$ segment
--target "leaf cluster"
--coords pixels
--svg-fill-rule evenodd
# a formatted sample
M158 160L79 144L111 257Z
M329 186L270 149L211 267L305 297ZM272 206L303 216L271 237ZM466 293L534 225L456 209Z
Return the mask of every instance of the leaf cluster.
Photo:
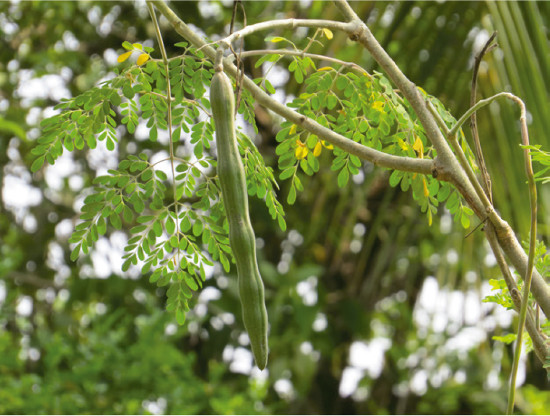
M175 155L152 164L148 154L132 155L118 163L118 167L95 179L93 188L85 198L80 219L70 240L73 245L71 259L76 260L80 254L88 254L95 243L111 229L129 229L122 270L126 272L132 267L138 267L142 274L149 274L149 281L159 286L170 286L167 292L167 310L174 312L178 322L183 324L193 292L202 288L209 268L218 260L227 273L233 258L228 239L228 228L216 174L216 161L210 153L214 128L209 112L210 103L206 95L213 71L211 63L202 54L181 41L176 46L184 49L182 54L169 60L168 71L172 97L167 97L167 70L161 61L152 59L124 68L112 79L73 99L65 100L56 107L60 113L42 122L43 134L33 152L37 157L32 166L33 171L40 169L46 161L51 164L66 150L95 149L98 141L105 141L107 150L114 151L117 140L117 127L124 125L131 134L141 122L149 129L149 141L158 142L160 131L169 129L168 112L171 108L171 144ZM284 211L276 196L277 185L272 169L268 168L253 142L243 133L239 131L239 145L247 176L248 194L264 200L272 218L277 220L280 227L285 230ZM253 120L253 99L245 94L239 110L246 118ZM123 46L127 51L137 47L126 42ZM124 52L120 63L130 57ZM150 48L144 51L149 54L154 51ZM174 177L168 176L171 169Z
M344 66L338 70L327 66L318 70L309 58L294 58L290 65L296 64L302 69L310 67L314 70L304 81L304 91L288 105L322 125L356 142L377 150L395 155L416 158L433 158L437 155L435 149L429 145L423 127L408 102L393 89L388 79L376 72L372 75L365 73L346 72ZM302 172L310 176L320 170L319 157L325 147L332 157L331 170L338 172L337 181L339 187L345 187L353 175L358 175L362 167L362 160L338 148L334 148L316 136L289 122L284 122L276 138L280 143L276 150L279 157L280 179L291 179L287 203L294 203L298 191L303 191L303 185L298 173ZM394 170L389 178L391 186L400 186L403 191L411 189L414 198L426 214L430 225L439 205L444 203L455 219L468 229L473 211L467 206L459 193L448 184L430 176ZM440 102L432 98L445 121L456 122ZM467 154L474 160L463 136L461 143ZM272 54L267 60L274 59Z
M542 165L542 168L536 172L534 176L536 181L539 181L545 184L546 183L550 182L550 176L547 175L550 170L550 152L545 151L541 149L541 145L535 145L523 146L523 144L521 148L528 149L533 161L537 162Z

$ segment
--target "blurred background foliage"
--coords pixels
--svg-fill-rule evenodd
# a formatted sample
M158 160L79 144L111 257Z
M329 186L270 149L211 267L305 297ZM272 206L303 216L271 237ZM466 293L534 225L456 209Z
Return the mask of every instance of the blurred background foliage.
M266 372L254 371L241 321L234 275L225 276L219 267L195 301L186 325L180 328L164 310L165 293L140 276L119 271L125 233L115 231L99 243L95 255L71 263L68 240L82 200L96 173L116 163L108 153L80 151L63 157L57 165L30 175L31 150L40 132L38 126L62 97L78 95L109 75L124 40L154 46L154 34L144 2L4 2L0 3L0 182L2 186L0 232L0 413L193 413L197 414L286 413L352 414L369 413L504 413L511 348L490 339L510 332L514 316L482 302L488 279L499 276L479 231L469 236L443 211L430 228L409 195L388 186L388 173L366 164L351 186L339 190L328 163L315 177L304 179L305 189L294 206L286 207L289 231L283 235L259 201L251 201L270 320L270 361ZM533 143L550 150L548 122L550 58L548 31L550 4L543 2L352 2L352 6L411 80L445 103L458 118L468 106L473 55L495 29L499 47L487 56L479 77L479 98L505 90L522 96L532 117L530 131ZM493 179L496 206L521 235L526 239L528 211L516 109L499 102L478 115L481 140ZM295 2L243 2L248 24L285 17L341 19L330 2ZM214 39L228 30L232 2L175 2L171 5L180 17ZM521 413L549 414L546 375L533 356L527 356L517 403ZM311 50L378 69L366 52L338 33L333 40ZM274 137L280 120L259 107L256 118L261 130L255 141L269 164L276 168ZM152 146L137 133L135 138L120 130L119 158ZM301 86L281 72L277 95L286 99L299 94ZM547 239L549 193L541 186L543 205L539 211L541 238ZM165 25L165 40L169 53L175 54L178 35ZM247 38L245 49L263 49L265 34ZM304 31L282 33L303 47L308 42ZM246 61L246 72L253 77L261 76L261 69ZM286 183L281 184L281 200L286 200Z

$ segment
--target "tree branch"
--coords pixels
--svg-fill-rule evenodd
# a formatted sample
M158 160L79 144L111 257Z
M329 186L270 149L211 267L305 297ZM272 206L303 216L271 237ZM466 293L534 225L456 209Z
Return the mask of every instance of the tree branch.
M260 104L311 133L353 155L382 167L424 174L433 174L436 168L433 160L398 156L393 155L378 151L353 141L327 128L278 102L266 93L247 77L243 77L243 85ZM196 47L201 49L210 59L214 60L217 52L191 29L161 0L154 0L153 3L157 8L167 19L177 32ZM230 58L224 58L224 70L232 76L236 76L238 70L232 63Z
M477 197L470 182L454 156L452 151L439 129L437 124L427 108L423 97L415 85L405 76L392 59L374 37L369 29L355 13L345 0L336 0L335 4L352 24L349 28L356 28L347 32L351 40L356 41L365 47L409 102L415 111L426 133L427 138L433 145L437 152L437 162L438 173L446 172L444 179L449 180L461 191L473 209L480 214L483 210L483 206Z
M466 173L475 190L477 195L484 207L488 218L493 222L497 215L491 202L488 198L486 193L479 182L464 153L456 137L458 129L457 126L460 127L459 121L452 129L448 129L445 123L431 103L427 101L426 105L429 110L453 149L457 157L460 164Z
M168 58L164 44L160 28L156 16L153 5L148 0L147 5L148 9L155 28L157 39L163 60L166 75L166 95L165 99L167 104L167 116L169 140L169 154L171 170L173 180L172 184L174 204L174 213L176 220L179 216L176 180L174 146L172 126L172 99L170 81L170 75ZM177 254L178 267L180 265L181 260L180 239L180 226L177 220L176 222Z
M220 41L231 45L236 40L257 32L267 30L271 30L279 28L283 29L288 28L293 29L299 27L324 28L348 32L353 29L354 22L347 23L329 20L307 19L295 19L291 18L287 19L273 20L259 23L247 26L240 30L233 33Z
M377 41L368 28L357 16L344 0L336 0L336 4L347 19L354 21L348 27L350 38L361 43L386 72L412 106L424 128L427 136L436 149L438 156L433 160L401 157L388 154L368 148L328 129L276 101L257 86L246 76L243 81L243 86L248 89L256 100L267 108L325 140L362 159L383 167L425 174L437 173L438 179L450 181L459 191L480 219L484 219L492 212L487 213L472 184L461 167L426 106L423 98L413 83L409 81ZM497 215L491 215L496 234L501 247L519 273L525 275L527 268L528 258L507 222ZM214 60L216 51L191 29L161 0L153 0L154 5L167 19L177 32L196 47L200 48L210 59ZM532 292L546 316L550 318L550 289L540 274L535 269L533 273ZM230 75L235 76L237 69L227 57L224 62L224 67Z
M349 35L351 39L358 42L364 46L383 69L409 102L416 113L425 130L427 138L431 141L437 151L436 168L438 172L447 172L449 181L454 184L480 219L484 220L487 215L495 227L496 234L500 245L516 269L525 276L530 268L529 260L510 227L491 207L488 213L469 179L460 165L439 129L437 124L416 87L401 71L392 59L377 41L368 28L359 18L345 0L335 0L335 4L348 20L355 22L358 29ZM532 286L532 292L546 316L550 318L550 288L538 272L533 269ZM461 124L460 119L455 128ZM467 111L468 117L472 114Z

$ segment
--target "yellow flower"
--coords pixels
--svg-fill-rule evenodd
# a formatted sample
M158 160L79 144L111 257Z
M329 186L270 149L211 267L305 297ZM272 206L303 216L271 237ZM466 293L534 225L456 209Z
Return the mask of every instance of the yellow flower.
M333 34L331 30L327 28L323 28L323 32L324 34L327 38L327 39L331 40L333 38Z
M140 66L144 64L150 57L147 53L144 53L140 55L137 60L137 65Z
M373 108L374 109L380 112L383 112L384 104L384 102L380 101L375 101L372 106Z
M295 125L297 124L293 124L290 129L289 131L289 135L290 133L291 135L295 133L296 133L297 126Z
M427 184L425 177L422 177L423 185L423 192L425 197L428 197L430 194L428 189Z
M297 146L295 151L295 155L296 159L300 160L304 159L307 155L309 151L306 145L298 139L296 142Z
M415 135L416 137L415 141L413 145L413 148L416 152L418 157L422 159L423 157L424 150L422 141L418 135Z
M305 147L297 147L295 153L296 158L299 160L305 159L308 153L308 149Z
M120 55L117 59L118 62L121 63L127 60L131 55L133 51L129 51Z
M315 146L313 151L313 155L316 157L320 156L322 149L322 147L324 147L330 150L331 150L334 148L332 144L325 142L327 141L322 140L320 141L318 141Z
M313 155L316 157L318 157L321 153L322 149L322 145L320 141L318 141L315 146L313 151Z

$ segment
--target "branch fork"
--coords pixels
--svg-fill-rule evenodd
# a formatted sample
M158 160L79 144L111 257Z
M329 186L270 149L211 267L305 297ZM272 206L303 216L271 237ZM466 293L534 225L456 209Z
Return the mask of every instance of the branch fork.
M406 77L345 0L335 0L335 4L347 21L340 22L321 20L284 19L247 26L221 40L219 44L226 46L238 39L263 30L303 27L326 28L345 32L350 39L363 45L370 53L412 106L424 128L427 137L437 152L437 157L432 160L402 157L384 153L364 146L338 134L276 101L247 77L243 77L243 87L248 89L257 102L273 112L349 153L383 167L405 171L431 175L441 180L450 182L458 189L481 220L489 220L485 230L495 256L506 264L502 252L506 254L514 267L527 278L532 273L532 293L546 316L550 318L550 288L539 273L533 269L533 252L526 255L508 223L501 218L493 207L489 194L478 181L456 139L456 135L462 124L478 110L499 97L509 98L521 106L522 142L529 144L525 119L525 107L520 99L508 93L501 93L487 99L479 101L468 110L450 130L440 121L430 103L426 102L416 86ZM178 33L204 52L211 59L215 59L216 51L174 14L172 10L161 0L151 1L168 20ZM527 328L533 340L538 358L543 360L548 351L544 341L533 322L531 313L523 313L527 318ZM229 56L224 59L224 70L233 77L238 73ZM532 216L536 219L536 190L529 178L531 192ZM529 151L525 149L527 177L532 178ZM528 296L524 295L521 309L527 310L524 305ZM531 239L536 237L536 220Z

